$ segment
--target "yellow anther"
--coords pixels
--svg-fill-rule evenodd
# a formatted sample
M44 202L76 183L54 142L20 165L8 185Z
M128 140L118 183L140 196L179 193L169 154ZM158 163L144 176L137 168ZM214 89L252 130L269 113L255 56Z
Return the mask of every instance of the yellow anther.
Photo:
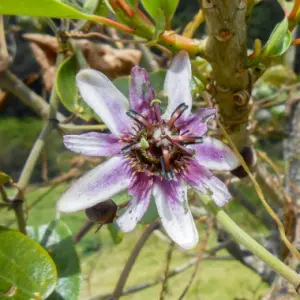
M161 101L158 99L153 99L150 104L152 106L156 103L161 104Z

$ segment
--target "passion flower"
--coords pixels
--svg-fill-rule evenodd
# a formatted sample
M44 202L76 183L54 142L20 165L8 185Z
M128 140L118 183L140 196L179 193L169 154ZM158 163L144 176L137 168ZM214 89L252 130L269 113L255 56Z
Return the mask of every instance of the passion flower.
M215 116L215 108L202 108L195 114L191 114L192 100L190 92L191 68L188 55L181 51L173 60L166 76L165 85L165 92L168 97L168 105L165 112L161 112L160 101L156 97L145 70L137 66L132 69L130 89L130 104L124 95L120 93L108 78L103 74L91 69L81 70L77 76L77 82L81 95L86 102L99 116L110 130L111 134L94 132L78 135L64 135L64 143L67 148L82 155L101 156L113 156L75 182L62 196L57 205L58 210L65 212L73 212L86 209L106 200L127 189L132 198L122 216L117 219L118 226L125 232L133 230L146 211L153 196L164 228L172 239L183 248L192 248L198 243L198 233L187 201L187 187L191 186L205 194L209 194L218 206L224 205L231 198L226 185L210 172L210 170L233 170L239 165L238 159L227 145L216 139L204 135L207 130L207 122Z

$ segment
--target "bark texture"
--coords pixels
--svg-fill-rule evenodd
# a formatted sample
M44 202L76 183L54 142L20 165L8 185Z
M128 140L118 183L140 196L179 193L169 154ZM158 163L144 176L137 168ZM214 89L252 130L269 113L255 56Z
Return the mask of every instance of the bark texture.
M246 145L248 140L247 127L250 108L249 102L251 91L251 76L245 65L247 55L246 40L246 31L247 27L246 20L246 5L244 0L202 0L202 7L206 19L208 38L206 44L206 57L213 68L210 92L218 107L221 120L237 147L240 149Z

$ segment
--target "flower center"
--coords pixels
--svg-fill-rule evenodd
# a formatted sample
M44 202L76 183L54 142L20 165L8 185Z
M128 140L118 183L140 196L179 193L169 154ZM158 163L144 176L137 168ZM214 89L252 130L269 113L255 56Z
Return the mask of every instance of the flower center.
M147 117L132 110L127 111L127 115L135 121L130 136L122 137L122 141L129 144L122 149L123 155L131 160L130 165L138 172L146 172L150 175L160 176L170 180L174 179L175 174L185 169L188 163L194 156L194 150L187 148L188 145L202 142L202 138L190 135L188 131L183 131L179 125L175 125L176 121L180 118L182 114L188 107L183 103L178 106L172 114L170 120L167 121L161 118L160 100L153 100L151 104L151 117Z

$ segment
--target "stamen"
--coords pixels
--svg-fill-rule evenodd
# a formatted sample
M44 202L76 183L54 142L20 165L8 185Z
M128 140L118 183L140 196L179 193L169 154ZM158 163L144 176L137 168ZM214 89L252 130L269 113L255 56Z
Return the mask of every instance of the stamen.
M153 128L152 124L151 124L147 121L145 117L133 110L130 110L125 113L129 116L129 117L133 119L139 123L152 130Z
M155 99L151 101L151 107L152 105L156 116L157 121L161 124L161 108L160 106L161 102L159 99Z
M183 144L185 145L194 144L202 143L203 142L203 138L202 137L192 136L172 136L172 140Z
M165 136L166 140L167 139L175 146L183 153L189 156L193 156L194 155L194 151L190 149L188 149L184 147L174 140L168 136Z
M173 127L175 122L182 114L188 107L185 103L181 103L174 111L171 116L171 118L168 122L169 127L171 128Z
M161 157L160 160L162 171L162 176L169 181L173 179L174 179L174 174L171 168L168 173L166 170L166 169L164 157Z
M163 149L162 150L163 156L165 167L166 172L169 172L170 170L170 155L169 151L165 148Z
M183 135L184 135L190 132L190 130L187 130L182 133L180 134Z
M127 155L125 154L129 154L132 150L136 150L140 148L139 144L137 143L132 143L127 145L121 149L122 154Z

